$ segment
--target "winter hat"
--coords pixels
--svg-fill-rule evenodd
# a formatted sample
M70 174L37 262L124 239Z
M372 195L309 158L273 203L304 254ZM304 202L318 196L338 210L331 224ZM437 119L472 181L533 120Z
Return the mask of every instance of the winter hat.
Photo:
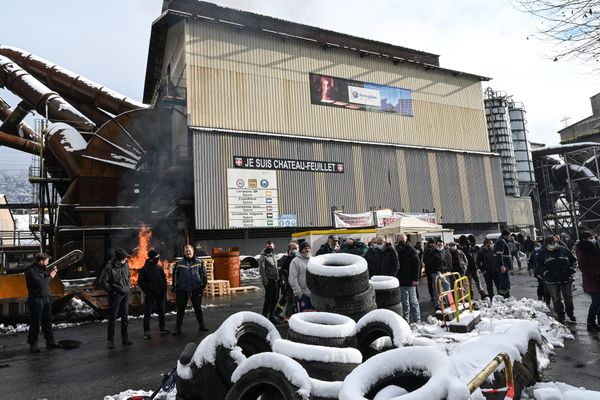
M455 247L456 245L456 243L455 242L452 242L448 243L448 246L451 247Z
M310 248L310 246L311 248L310 243L309 243L305 241L300 244L299 249L301 252L303 249Z
M329 235L328 239L331 240L335 241L339 241L339 239L338 235L332 234L333 235Z
M150 249L148 252L148 259L152 259L151 260L159 257L159 255L158 251L154 249Z
M121 249L117 249L114 253L114 258L119 261L125 260L128 256L128 255L125 250Z

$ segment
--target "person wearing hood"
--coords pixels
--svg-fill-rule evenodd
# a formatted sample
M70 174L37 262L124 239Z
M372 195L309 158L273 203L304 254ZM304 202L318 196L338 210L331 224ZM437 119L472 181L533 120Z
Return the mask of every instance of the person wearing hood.
M274 250L274 243L271 241L267 241L258 261L261 278L265 291L265 296L261 315L276 323L274 314L278 299L278 288L279 270L278 268L277 257Z
M303 242L300 246L300 255L294 258L290 264L289 281L291 287L295 298L299 304L298 311L302 312L313 308L310 298L311 294L307 286L306 279L306 274L308 262L311 256L311 248L309 242Z
M591 296L591 303L588 310L587 319L587 330L591 332L596 332L600 331L600 249L596 240L590 232L583 232L580 236L580 240L576 247L576 253L579 267L582 272L583 290Z
M150 339L151 337L149 332L150 328L150 321L153 310L157 312L159 319L159 324L160 334L167 334L171 332L165 328L165 319L166 297L167 282L165 273L163 269L159 264L160 257L157 249L150 249L148 252L148 258L140 272L138 278L138 284L144 294L144 314L143 321L144 339Z
M127 259L127 253L122 249L116 249L114 256L107 264L100 275L99 284L108 294L109 298L108 333L108 349L114 349L115 322L118 315L121 319L121 336L123 345L130 345L134 344L128 338L128 305L130 286L130 279L131 275Z
M552 299L554 311L556 312L559 323L565 323L565 311L571 322L576 322L576 318L574 314L574 309L572 289L574 279L576 259L568 249L559 245L554 236L550 236L545 239L545 246L538 254L538 267L541 272L546 286ZM561 296L561 294L564 299L564 304Z
M368 250L368 246L364 243L358 239L347 238L341 246L340 251L341 253L345 253L352 254L364 257Z
M183 247L184 257L176 262L173 273L173 289L176 295L176 302L177 312L175 329L172 335L176 336L181 334L184 315L188 302L191 302L199 328L199 332L205 332L209 330L204 323L202 308L202 298L203 292L208 282L207 277L207 273L203 261L199 258L195 257L195 248L189 244Z
M56 276L57 272L56 268L48 269L48 264L51 257L45 253L36 254L34 263L27 268L25 272L25 276L28 292L28 305L30 317L28 338L27 341L30 346L30 353L38 353L41 351L37 346L40 326L46 342L46 348L51 349L61 347L55 343L52 328L52 301L49 292L49 282Z
M281 289L282 293L277 305L276 314L279 319L282 313L286 322L293 313L293 308L295 303L293 290L289 283L289 278L290 264L295 257L300 256L298 243L294 242L290 242L288 245L287 253L278 260L278 264L280 280L279 284Z
M320 247L317 251L315 255L319 255L333 253L338 253L340 250L340 241L338 236L336 235L329 235L328 238L327 242Z
M378 236L373 248L368 250L365 256L368 265L369 277L376 275L396 276L399 268L398 256L395 249L380 236Z

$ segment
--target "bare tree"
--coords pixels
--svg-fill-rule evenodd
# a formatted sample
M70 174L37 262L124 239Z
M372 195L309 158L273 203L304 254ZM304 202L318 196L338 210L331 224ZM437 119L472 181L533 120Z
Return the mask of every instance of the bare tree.
M595 69L600 69L599 61L600 53L600 0L514 0L518 8L532 14L541 19L539 28L531 37L551 42L553 46L550 57L555 61L562 60L578 60Z

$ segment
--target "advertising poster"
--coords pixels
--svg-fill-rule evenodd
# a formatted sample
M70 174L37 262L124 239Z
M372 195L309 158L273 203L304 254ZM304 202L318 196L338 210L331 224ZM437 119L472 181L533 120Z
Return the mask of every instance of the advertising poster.
M276 171L270 170L252 170L229 168L227 172L228 207L228 220L229 228L277 227L279 218Z
M350 80L311 73L309 76L310 85L311 103L314 104L358 110L379 112L396 113L406 116L413 116L412 94L410 90L401 88L364 82Z

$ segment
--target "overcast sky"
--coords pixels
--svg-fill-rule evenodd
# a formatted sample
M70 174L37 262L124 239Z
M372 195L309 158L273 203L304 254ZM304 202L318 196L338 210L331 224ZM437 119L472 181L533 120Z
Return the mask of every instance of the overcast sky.
M392 0L220 0L215 3L429 52L439 54L441 66L494 78L483 85L511 94L515 100L524 103L528 114L530 140L550 144L557 144L559 139L556 132L564 126L563 118L569 118L569 125L592 114L588 98L600 91L600 76L589 74L586 68L574 63L554 62L546 58L548 46L538 41L525 39L535 30L536 22L533 18L514 9L510 0L431 0L424 2ZM141 100L146 66L151 22L159 16L163 0L20 0L6 3L3 8L0 26L0 43L22 48L135 99ZM31 156L10 149L0 148L0 169L26 167ZM14 107L18 101L0 88L0 95Z

